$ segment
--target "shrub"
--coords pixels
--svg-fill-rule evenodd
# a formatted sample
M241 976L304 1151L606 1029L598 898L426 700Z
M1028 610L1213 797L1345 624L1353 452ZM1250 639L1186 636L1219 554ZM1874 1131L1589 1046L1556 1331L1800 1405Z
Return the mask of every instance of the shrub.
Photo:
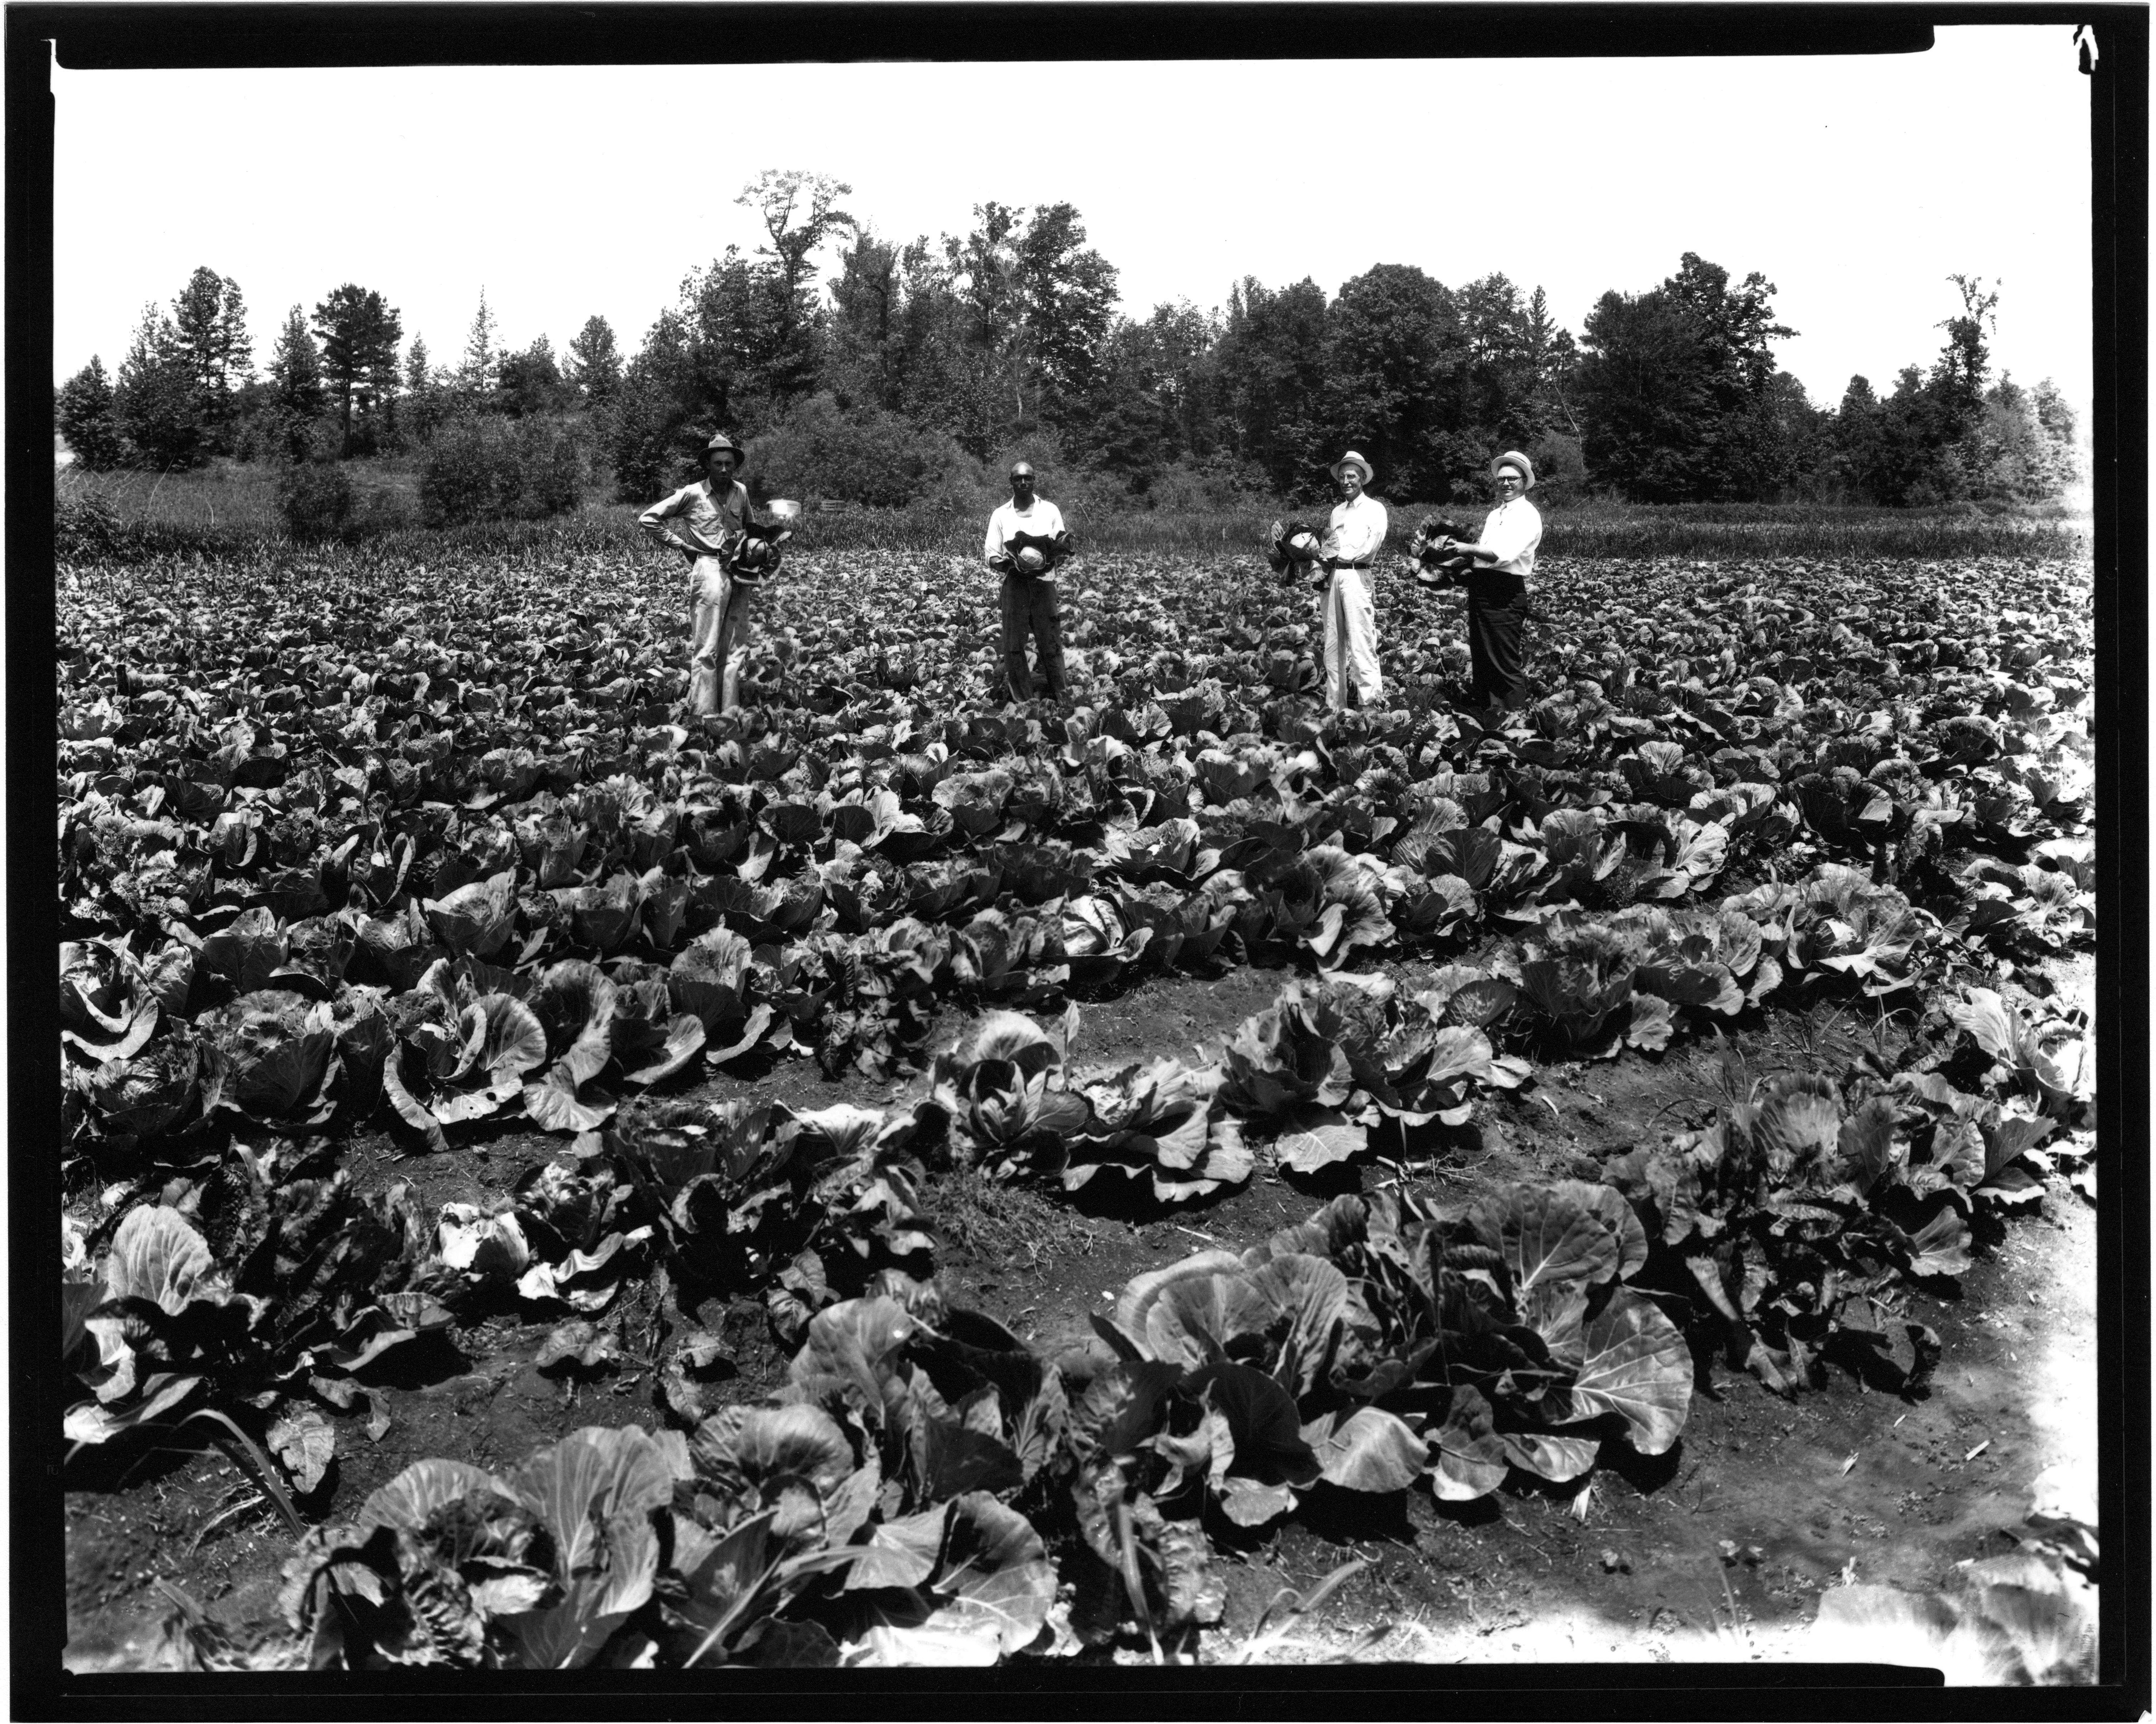
M1186 456L1160 469L1152 479L1144 493L1145 505L1152 511L1191 515L1208 514L1235 508L1262 507L1268 490L1262 473L1250 464L1239 462L1224 452L1204 460Z
M585 450L576 427L568 422L526 418L517 436L520 441L520 466L522 485L516 512L527 517L536 518L573 511L582 503L584 490Z
M613 469L616 500L649 503L693 475L703 444L711 433L698 435L687 412L670 388L649 379L632 378L624 383L600 415L600 436Z
M463 414L443 424L422 455L418 485L421 519L427 526L438 527L497 517L539 518L575 510L583 499L584 454L572 427L559 421L528 419L512 424L494 418Z
M344 442L340 418L333 413L311 415L272 403L252 409L241 418L234 428L232 454L241 462L260 462L280 467L292 464L332 462L341 459Z
M295 540L316 541L340 536L352 517L353 492L350 479L341 465L332 462L306 461L293 464L281 475L278 493L279 509L288 531Z
M422 455L418 487L421 517L426 526L437 527L512 513L523 482L518 463L519 441L505 424L470 416L460 416L444 423Z
M751 449L749 480L757 490L771 495L824 497L880 506L901 507L973 488L975 464L947 434L874 406L842 408L834 396L826 392L797 403L757 434Z
M1534 465L1537 481L1532 500L1537 504L1563 505L1584 498L1588 490L1588 475L1579 437L1553 432L1544 434L1525 451Z
M63 483L56 488L54 544L58 561L94 561L118 554L127 534L126 526L109 500L97 490L88 486Z

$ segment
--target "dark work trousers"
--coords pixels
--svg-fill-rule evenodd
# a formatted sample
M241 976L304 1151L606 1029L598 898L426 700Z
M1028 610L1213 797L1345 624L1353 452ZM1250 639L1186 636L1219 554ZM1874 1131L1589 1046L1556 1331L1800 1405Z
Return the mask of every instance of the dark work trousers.
M1526 578L1516 574L1476 572L1466 575L1469 643L1472 664L1471 697L1477 705L1509 709L1525 703L1528 688L1522 672L1522 634L1527 611Z
M1001 634L1006 676L1012 700L1021 702L1032 699L1032 674L1027 661L1028 635L1036 638L1038 665L1046 678L1049 695L1060 699L1066 691L1064 656L1060 629L1060 608L1057 587L1053 578L1007 573L1003 577L1000 596Z

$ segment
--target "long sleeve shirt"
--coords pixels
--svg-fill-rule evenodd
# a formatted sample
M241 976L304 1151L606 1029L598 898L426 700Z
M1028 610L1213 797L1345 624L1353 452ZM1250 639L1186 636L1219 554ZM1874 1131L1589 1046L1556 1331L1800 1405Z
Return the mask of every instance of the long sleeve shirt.
M1485 549L1499 553L1495 565L1477 565L1494 572L1529 577L1533 572L1543 525L1538 511L1522 497L1507 502L1489 513L1479 541Z
M1012 501L999 505L990 516L984 543L984 560L991 561L1002 554L1011 536L1020 533L1034 536L1054 537L1065 531L1065 523L1056 505L1036 497L1029 510L1021 513Z
M639 528L660 542L680 550L685 540L708 555L724 555L730 541L747 524L751 505L745 486L732 481L724 492L717 492L708 478L688 484L649 507L639 516Z
M1365 563L1372 560L1384 541L1389 520L1384 505L1364 493L1333 507L1322 548L1327 560L1339 563Z

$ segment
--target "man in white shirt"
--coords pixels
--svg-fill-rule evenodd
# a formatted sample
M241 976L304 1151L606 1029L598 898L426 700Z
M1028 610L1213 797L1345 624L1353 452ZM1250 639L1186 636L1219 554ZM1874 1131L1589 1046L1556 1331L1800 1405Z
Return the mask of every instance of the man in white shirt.
M1470 650L1473 670L1471 697L1477 706L1503 712L1524 703L1528 689L1522 671L1521 636L1527 610L1527 582L1533 571L1543 526L1539 513L1524 495L1536 480L1529 458L1517 451L1506 451L1493 460L1491 473L1498 494L1498 505L1488 514L1479 541L1440 540L1440 547L1472 557L1475 565L1466 576Z
M1361 454L1350 449L1330 470L1342 498L1332 511L1322 547L1324 564L1330 572L1323 601L1325 689L1327 708L1337 712L1348 707L1350 685L1363 706L1374 706L1383 695L1370 580L1370 567L1384 542L1389 517L1384 505L1366 494L1374 472Z
M705 478L679 489L642 513L639 527L655 541L684 552L690 559L690 597L692 608L690 695L691 710L701 716L737 706L739 675L755 600L752 589L730 577L724 561L738 544L748 521L751 505L747 489L732 478L746 452L722 433L712 438L704 451Z
M1051 698L1067 705L1068 698L1060 625L1059 595L1051 572L1071 551L1071 539L1056 505L1035 496L1035 475L1029 462L1019 460L1009 470L1012 499L993 511L985 536L984 558L988 567L1001 574L1000 622L1006 680L1012 700L1023 704L1031 699L1033 675L1026 652L1029 635L1037 641L1037 658Z

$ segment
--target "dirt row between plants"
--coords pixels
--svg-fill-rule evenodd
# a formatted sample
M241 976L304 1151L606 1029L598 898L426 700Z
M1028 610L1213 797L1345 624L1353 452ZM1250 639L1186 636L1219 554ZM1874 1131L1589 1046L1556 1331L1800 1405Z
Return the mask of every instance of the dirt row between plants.
M1321 1485L1288 1522L1221 1546L1230 1563L1227 1613L1200 1655L1235 1659L1282 1588L1303 1592L1346 1562L1364 1565L1262 1655L1281 1663L1355 1657L1454 1662L1833 1659L1851 1655L1811 1630L1821 1590L1848 1578L1929 1590L1964 1560L2010 1552L2039 1474L2059 1463L2094 1476L2094 1212L2057 1178L1965 1277L1958 1301L1912 1294L1908 1316L1938 1331L1944 1356L1928 1391L1915 1399L1873 1392L1845 1374L1791 1402L1726 1367L1699 1379L1684 1437L1667 1455L1595 1471L1584 1488L1542 1486L1518 1474L1495 1496L1456 1506L1415 1490L1382 1501ZM1491 1097L1435 1160L1369 1159L1315 1180L1267 1172L1207 1203L1134 1215L1089 1189L1076 1198L950 1172L931 1178L921 1195L937 1238L937 1265L954 1303L983 1310L1050 1357L1102 1347L1090 1324L1130 1277L1215 1245L1245 1249L1341 1192L1401 1184L1450 1203L1516 1179L1595 1176L1604 1158L1710 1118L1732 1081L1789 1069L1840 1072L1856 1044L1844 1015L1821 1007L1735 1034L1722 1049L1691 1040L1663 1057L1539 1066L1522 1090ZM228 1620L271 1615L290 1537L242 1473L195 1437L117 1460L67 1494L67 1665L77 1672L157 1666L168 1580ZM383 1359L370 1383L378 1436L361 1413L337 1418L337 1459L305 1511L336 1519L413 1461L442 1455L501 1467L583 1425L661 1422L649 1361L684 1321L650 1282L618 1302L629 1362L606 1375L557 1377L532 1363L552 1325L513 1311ZM1078 1066L1209 1054L1296 972L1240 967L1212 979L1158 978L1081 1009ZM506 1127L443 1157L405 1157L379 1132L352 1139L346 1160L367 1185L408 1180L426 1204L485 1199L567 1150L566 1140ZM706 1301L692 1317L727 1344L717 1398L754 1400L783 1383L789 1353L773 1340L760 1300ZM749 1095L810 1106L889 1105L912 1087L848 1075L834 1084L798 1059L687 1092L715 1101ZM2086 957L2035 977L2035 987L2087 1005L2092 968ZM947 1008L934 1044L945 1046L975 1021ZM1419 966L1388 967L1409 988Z

